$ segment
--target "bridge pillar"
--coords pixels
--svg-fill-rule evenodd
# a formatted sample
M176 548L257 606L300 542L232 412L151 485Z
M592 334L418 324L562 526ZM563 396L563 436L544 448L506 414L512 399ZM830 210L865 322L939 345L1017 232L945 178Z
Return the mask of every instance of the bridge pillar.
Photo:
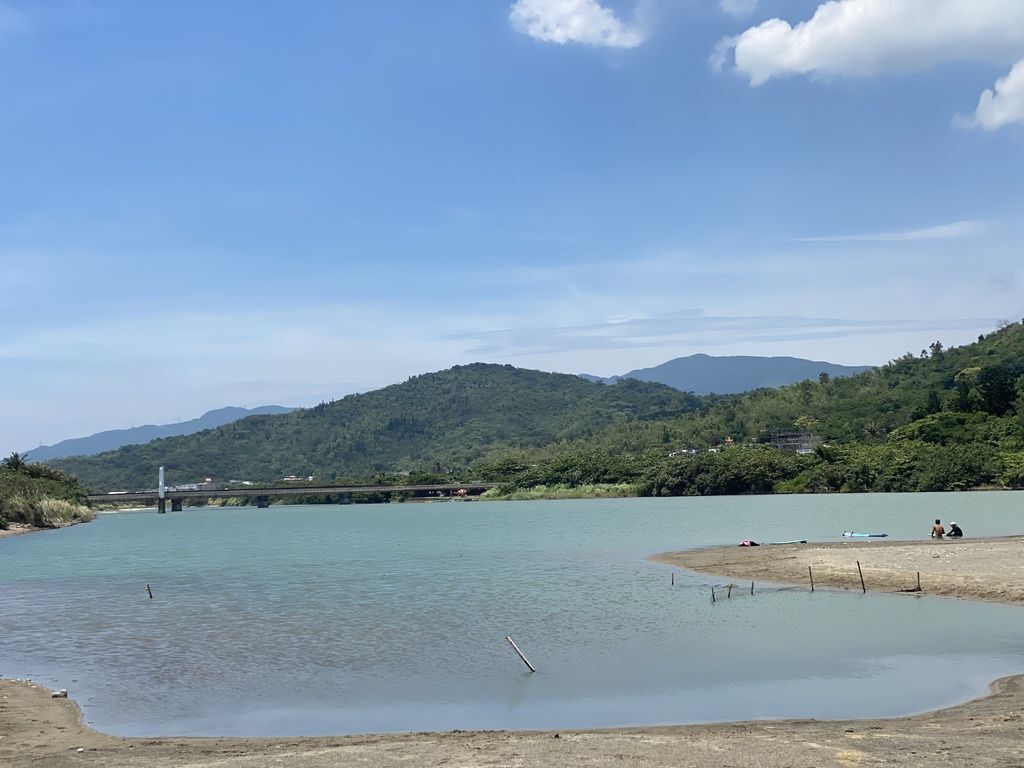
M162 497L158 498L157 511L158 514L166 514L166 499Z
M339 503L345 505L351 504L352 502L351 493L342 493L339 497Z
M172 504L171 512L178 512L182 511L183 501L181 498L174 498L171 503Z
M257 508L269 508L270 504L270 500L268 496L257 496L253 499Z

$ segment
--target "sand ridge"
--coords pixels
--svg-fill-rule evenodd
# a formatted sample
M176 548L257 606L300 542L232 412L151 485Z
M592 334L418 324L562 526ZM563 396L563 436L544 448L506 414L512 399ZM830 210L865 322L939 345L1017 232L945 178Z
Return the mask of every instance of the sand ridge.
M742 547L735 546L672 552L654 556L654 560L699 572L743 580L779 582L809 586L808 565L812 571L815 585L860 590L862 586L856 565L859 560L867 590L894 592L916 589L919 572L922 594L958 597L1019 604L1024 602L1024 536L979 539L951 539L915 541L881 540Z

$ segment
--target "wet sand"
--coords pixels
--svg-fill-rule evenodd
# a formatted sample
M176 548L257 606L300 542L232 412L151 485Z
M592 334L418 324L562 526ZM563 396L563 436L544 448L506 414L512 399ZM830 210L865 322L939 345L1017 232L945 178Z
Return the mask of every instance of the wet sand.
M280 765L294 768L422 766L441 765L451 768L494 766L641 766L683 768L745 767L762 768L881 765L920 768L941 765L1003 767L1024 765L1024 675L996 681L989 696L950 709L901 719L850 721L778 721L584 731L540 732L456 732L340 737L261 739L216 738L196 739L126 739L105 735L82 726L80 712L72 700L51 698L49 690L24 682L0 680L0 765L16 768L61 768L65 766L231 768Z
M704 573L746 581L769 581L809 586L808 565L812 570L815 585L847 589L862 589L856 564L859 560L867 590L894 592L916 589L919 572L922 594L956 597L1011 603L1024 603L1024 536L986 539L952 539L913 541L860 541L743 547L734 546L666 553L652 558L657 561Z

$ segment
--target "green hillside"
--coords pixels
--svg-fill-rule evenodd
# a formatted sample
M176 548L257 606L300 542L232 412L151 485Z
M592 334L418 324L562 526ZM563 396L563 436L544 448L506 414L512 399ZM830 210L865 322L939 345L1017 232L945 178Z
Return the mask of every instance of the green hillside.
M774 390L762 390L721 398L695 413L654 422L617 424L596 435L550 445L538 450L494 456L477 468L484 477L506 483L508 490L555 485L631 483L638 493L659 494L794 491L897 491L952 490L990 485L1020 487L1024 478L1024 325L1015 322L969 345L944 351L938 343L855 377L801 383ZM812 454L800 456L769 447L774 434L799 430L819 437L825 443ZM709 446L722 446L718 453L708 453Z
M78 476L85 485L98 490L153 488L158 465L166 466L169 483L193 482L208 476L220 480L276 481L288 475L314 475L319 482L368 477L378 472L463 470L494 451L529 448L590 435L617 423L661 419L700 408L703 400L658 384L628 381L612 386L588 382L576 376L519 369L509 366L474 364L414 377L403 383L283 415L251 417L199 434L162 439L89 457L76 457L55 461L51 464Z
M788 492L956 490L977 487L1024 486L1024 325L1015 322L966 346L946 350L938 343L855 377L817 380L736 395L698 397L655 384L626 379L610 387L577 377L479 363L415 377L405 383L281 416L257 416L196 435L164 439L95 456L53 462L94 488L103 490L153 487L156 467L166 465L172 484L204 478L274 482L287 475L314 475L319 482L369 479L376 474L424 471L500 482L504 493L562 493L717 494ZM787 432L810 436L822 444L800 455L777 448L778 436Z

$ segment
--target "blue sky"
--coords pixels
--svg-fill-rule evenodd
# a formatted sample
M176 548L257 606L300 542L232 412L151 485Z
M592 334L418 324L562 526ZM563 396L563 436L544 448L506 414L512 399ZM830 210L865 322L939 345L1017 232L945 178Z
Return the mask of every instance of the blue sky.
M104 429L187 418L223 405L309 404L477 359L551 370L611 375L691 353L793 355L853 364L878 364L936 340L961 344L1023 314L1024 4L1016 0L844 0L820 5L812 0L476 0L437 2L0 0L0 450L4 453Z

